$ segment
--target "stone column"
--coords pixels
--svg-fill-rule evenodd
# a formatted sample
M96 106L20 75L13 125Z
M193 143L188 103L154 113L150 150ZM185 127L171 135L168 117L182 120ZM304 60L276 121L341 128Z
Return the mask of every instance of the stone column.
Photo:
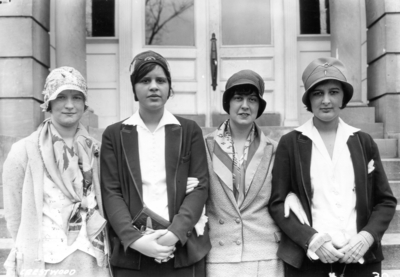
M384 123L384 131L386 137L400 137L400 36L400 1L396 0L383 0L379 1L371 0L366 0L366 18L368 30L367 35L367 43L368 81L368 99L371 105L375 107L376 121Z
M55 0L56 10L55 9L56 40L56 67L65 66L71 66L77 69L86 79L86 22L85 18L86 14L86 4L85 0Z
M44 117L39 105L43 102L42 92L44 83L48 73L48 69L50 65L50 49L49 38L50 0L16 0L6 4L0 4L0 36L1 40L0 45L0 135L15 137L23 137L28 135L33 132L42 121Z
M362 39L361 32L363 31L361 21L363 18L361 15L361 6L359 0L329 0L330 10L330 22L331 44L331 56L340 59L346 66L348 70L349 82L354 86L354 94L349 106L356 105L364 105L362 101L362 91L361 87L362 73L362 50L361 52Z

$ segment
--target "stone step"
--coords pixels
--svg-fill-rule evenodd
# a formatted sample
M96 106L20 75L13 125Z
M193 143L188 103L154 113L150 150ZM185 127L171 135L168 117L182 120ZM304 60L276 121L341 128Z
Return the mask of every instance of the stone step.
M396 139L377 139L375 138L374 140L376 143L378 147L381 158L397 158L398 156L398 140Z
M400 205L397 205L395 214L391 222L387 231L386 232L386 233L390 234L389 233L393 234L396 233L400 234Z
M348 124L354 126L354 124L359 123L374 123L375 121L375 108L373 107L354 107L348 106L344 109L340 111L340 117Z
M382 272L382 273L381 277L400 277L400 270L387 270L383 269Z
M398 202L399 205L400 203L400 181L389 181L389 183L391 187L392 191Z
M383 252L385 259L382 263L382 268L386 270L400 270L400 263L399 265L400 257L400 234L393 234L385 233L382 240Z
M348 124L354 127L358 128L362 131L371 135L372 138L383 138L384 136L384 127L383 123L356 123L352 124Z
M3 265L9 254L11 249L13 246L13 241L11 238L7 238L5 239L0 239L0 274L4 274L4 276L6 272L3 266Z
M393 181L400 181L400 159L398 158L385 158L381 160L386 174L388 178L388 180Z

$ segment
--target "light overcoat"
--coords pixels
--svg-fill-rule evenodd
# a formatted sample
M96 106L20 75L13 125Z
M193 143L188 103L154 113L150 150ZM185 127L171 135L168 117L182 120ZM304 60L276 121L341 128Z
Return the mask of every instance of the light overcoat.
M207 214L209 218L210 236L212 248L207 257L207 263L233 263L265 260L278 259L276 254L278 247L279 229L274 222L269 213L267 206L269 201L271 190L271 181L272 177L271 173L275 156L276 142L269 139L258 128L258 131L261 135L260 145L265 147L262 158L258 165L247 190L245 197L241 206L239 208L235 199L232 186L221 181L220 177L214 172L212 159L215 142L214 137L217 131L205 136L210 179L210 196L206 204Z

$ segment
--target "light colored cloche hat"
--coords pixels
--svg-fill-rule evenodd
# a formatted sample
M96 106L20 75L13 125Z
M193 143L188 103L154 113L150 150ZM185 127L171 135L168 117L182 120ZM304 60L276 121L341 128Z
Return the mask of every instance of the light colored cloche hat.
M343 102L343 106L344 108L351 99L353 95L353 87L348 81L347 70L344 64L339 60L335 58L331 57L323 57L315 60L310 63L306 68L303 73L302 78L305 90L305 91L302 97L302 102L307 106L309 106L309 93L312 88L319 83L326 80L336 80L342 83L344 95Z

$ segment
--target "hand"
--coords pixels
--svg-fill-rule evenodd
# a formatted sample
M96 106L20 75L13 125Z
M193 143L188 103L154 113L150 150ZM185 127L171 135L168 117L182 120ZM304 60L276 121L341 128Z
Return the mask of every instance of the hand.
M310 226L310 224L308 220L302 205L297 195L291 192L286 196L284 204L284 214L285 218L288 218L290 214L290 210L292 210L302 224L306 224Z
M345 246L337 250L344 254L344 255L339 261L339 262L348 264L351 263L357 263L364 255L368 250L372 244L373 243L373 239L372 235L365 231L361 231L361 232L351 238L348 244L345 245Z
M157 230L150 234L144 235L142 237L131 244L130 247L149 257L155 258L159 260L163 260L169 257L175 250L175 246L165 246L158 243L157 239L169 232L169 231L165 229L163 230Z
M319 249L315 251L315 253L323 263L332 263L336 262L341 258L345 255L344 254L336 249L333 245L331 241L327 242L325 242Z
M190 192L194 190L194 189L199 183L198 179L195 177L188 177L186 191L186 195L190 193Z
M158 244L165 246L173 246L177 243L179 239L175 234L170 231L169 231L164 234L165 235L160 236L157 240Z

